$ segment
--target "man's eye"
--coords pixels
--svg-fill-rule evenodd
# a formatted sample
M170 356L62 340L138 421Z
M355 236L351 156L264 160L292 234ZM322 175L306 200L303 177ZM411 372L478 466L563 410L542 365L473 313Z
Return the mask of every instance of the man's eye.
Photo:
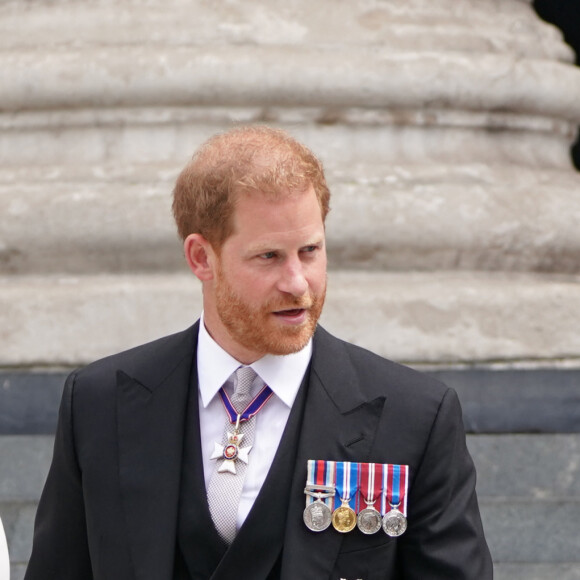
M272 259L276 257L276 253L274 252L266 252L259 255L260 258L268 260Z
M302 251L307 253L316 251L318 248L318 246L316 245L311 245L303 248Z

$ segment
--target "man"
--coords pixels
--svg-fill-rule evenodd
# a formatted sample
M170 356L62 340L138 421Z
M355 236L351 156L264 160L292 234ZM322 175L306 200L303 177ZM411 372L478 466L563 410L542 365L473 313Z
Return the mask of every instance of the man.
M189 267L202 283L204 308L201 320L188 330L95 363L70 375L65 386L52 465L38 510L33 550L25 579L181 580L192 579L273 579L491 580L491 562L482 530L475 493L475 472L466 447L458 400L453 391L427 377L334 338L317 325L326 292L325 218L329 207L329 193L320 164L310 151L285 133L262 127L239 128L208 140L182 172L175 187L173 209ZM370 511L395 522L372 534L344 524L361 508L353 498L364 498ZM333 530L328 514L339 506Z

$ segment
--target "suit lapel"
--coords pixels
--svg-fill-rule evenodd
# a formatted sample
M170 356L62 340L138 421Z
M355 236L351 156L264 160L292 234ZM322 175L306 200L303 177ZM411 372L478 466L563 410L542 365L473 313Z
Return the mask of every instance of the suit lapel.
M367 461L375 438L375 434L385 403L384 397L368 401L362 392L360 382L344 344L319 328L315 335L312 366L296 460L288 511L281 579L286 580L297 578L328 578L331 573L344 536L331 530L320 533L310 532L303 523L302 516L305 505L304 487L306 480L306 466L309 459L362 462Z
M192 364L195 354L198 324L189 330L157 342L154 348L135 352L144 356L135 360L131 368L119 369L117 373L117 418L119 449L119 472L121 497L127 523L132 559L135 569L135 577L139 580L170 580L174 561L178 503L187 397Z

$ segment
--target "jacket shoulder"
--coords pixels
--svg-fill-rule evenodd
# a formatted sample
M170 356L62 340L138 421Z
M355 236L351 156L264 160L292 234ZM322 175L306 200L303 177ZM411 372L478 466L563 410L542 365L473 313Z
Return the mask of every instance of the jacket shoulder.
M334 336L320 327L316 332L317 344L321 352L321 357L326 364L345 368L350 367L356 375L357 382L368 397L402 395L408 398L415 396L421 399L426 396L440 400L450 388L434 378L424 373L383 357L369 350L345 341Z
M197 337L198 322L191 327L183 331L163 337L118 353L102 358L74 371L69 379L73 378L75 383L83 388L89 388L95 384L100 390L111 384L115 385L117 374L121 372L144 383L153 382L157 383L164 379L163 375L168 373L187 356L193 356Z

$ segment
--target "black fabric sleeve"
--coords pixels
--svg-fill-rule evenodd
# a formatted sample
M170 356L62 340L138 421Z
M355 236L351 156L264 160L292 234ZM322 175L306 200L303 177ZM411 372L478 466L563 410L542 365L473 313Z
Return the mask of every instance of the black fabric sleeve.
M409 493L408 507L409 529L400 539L398 553L399 567L405 580L490 580L493 576L492 561L484 536L475 490L476 477L474 465L467 449L460 405L455 390L449 389L444 396L432 426L428 442Z
M60 408L52 462L36 515L32 552L25 576L25 580L45 580L49 579L68 580L89 580L93 579L88 544L82 485L82 475L79 468L75 451L73 417L74 391L76 375L72 373L66 381Z

